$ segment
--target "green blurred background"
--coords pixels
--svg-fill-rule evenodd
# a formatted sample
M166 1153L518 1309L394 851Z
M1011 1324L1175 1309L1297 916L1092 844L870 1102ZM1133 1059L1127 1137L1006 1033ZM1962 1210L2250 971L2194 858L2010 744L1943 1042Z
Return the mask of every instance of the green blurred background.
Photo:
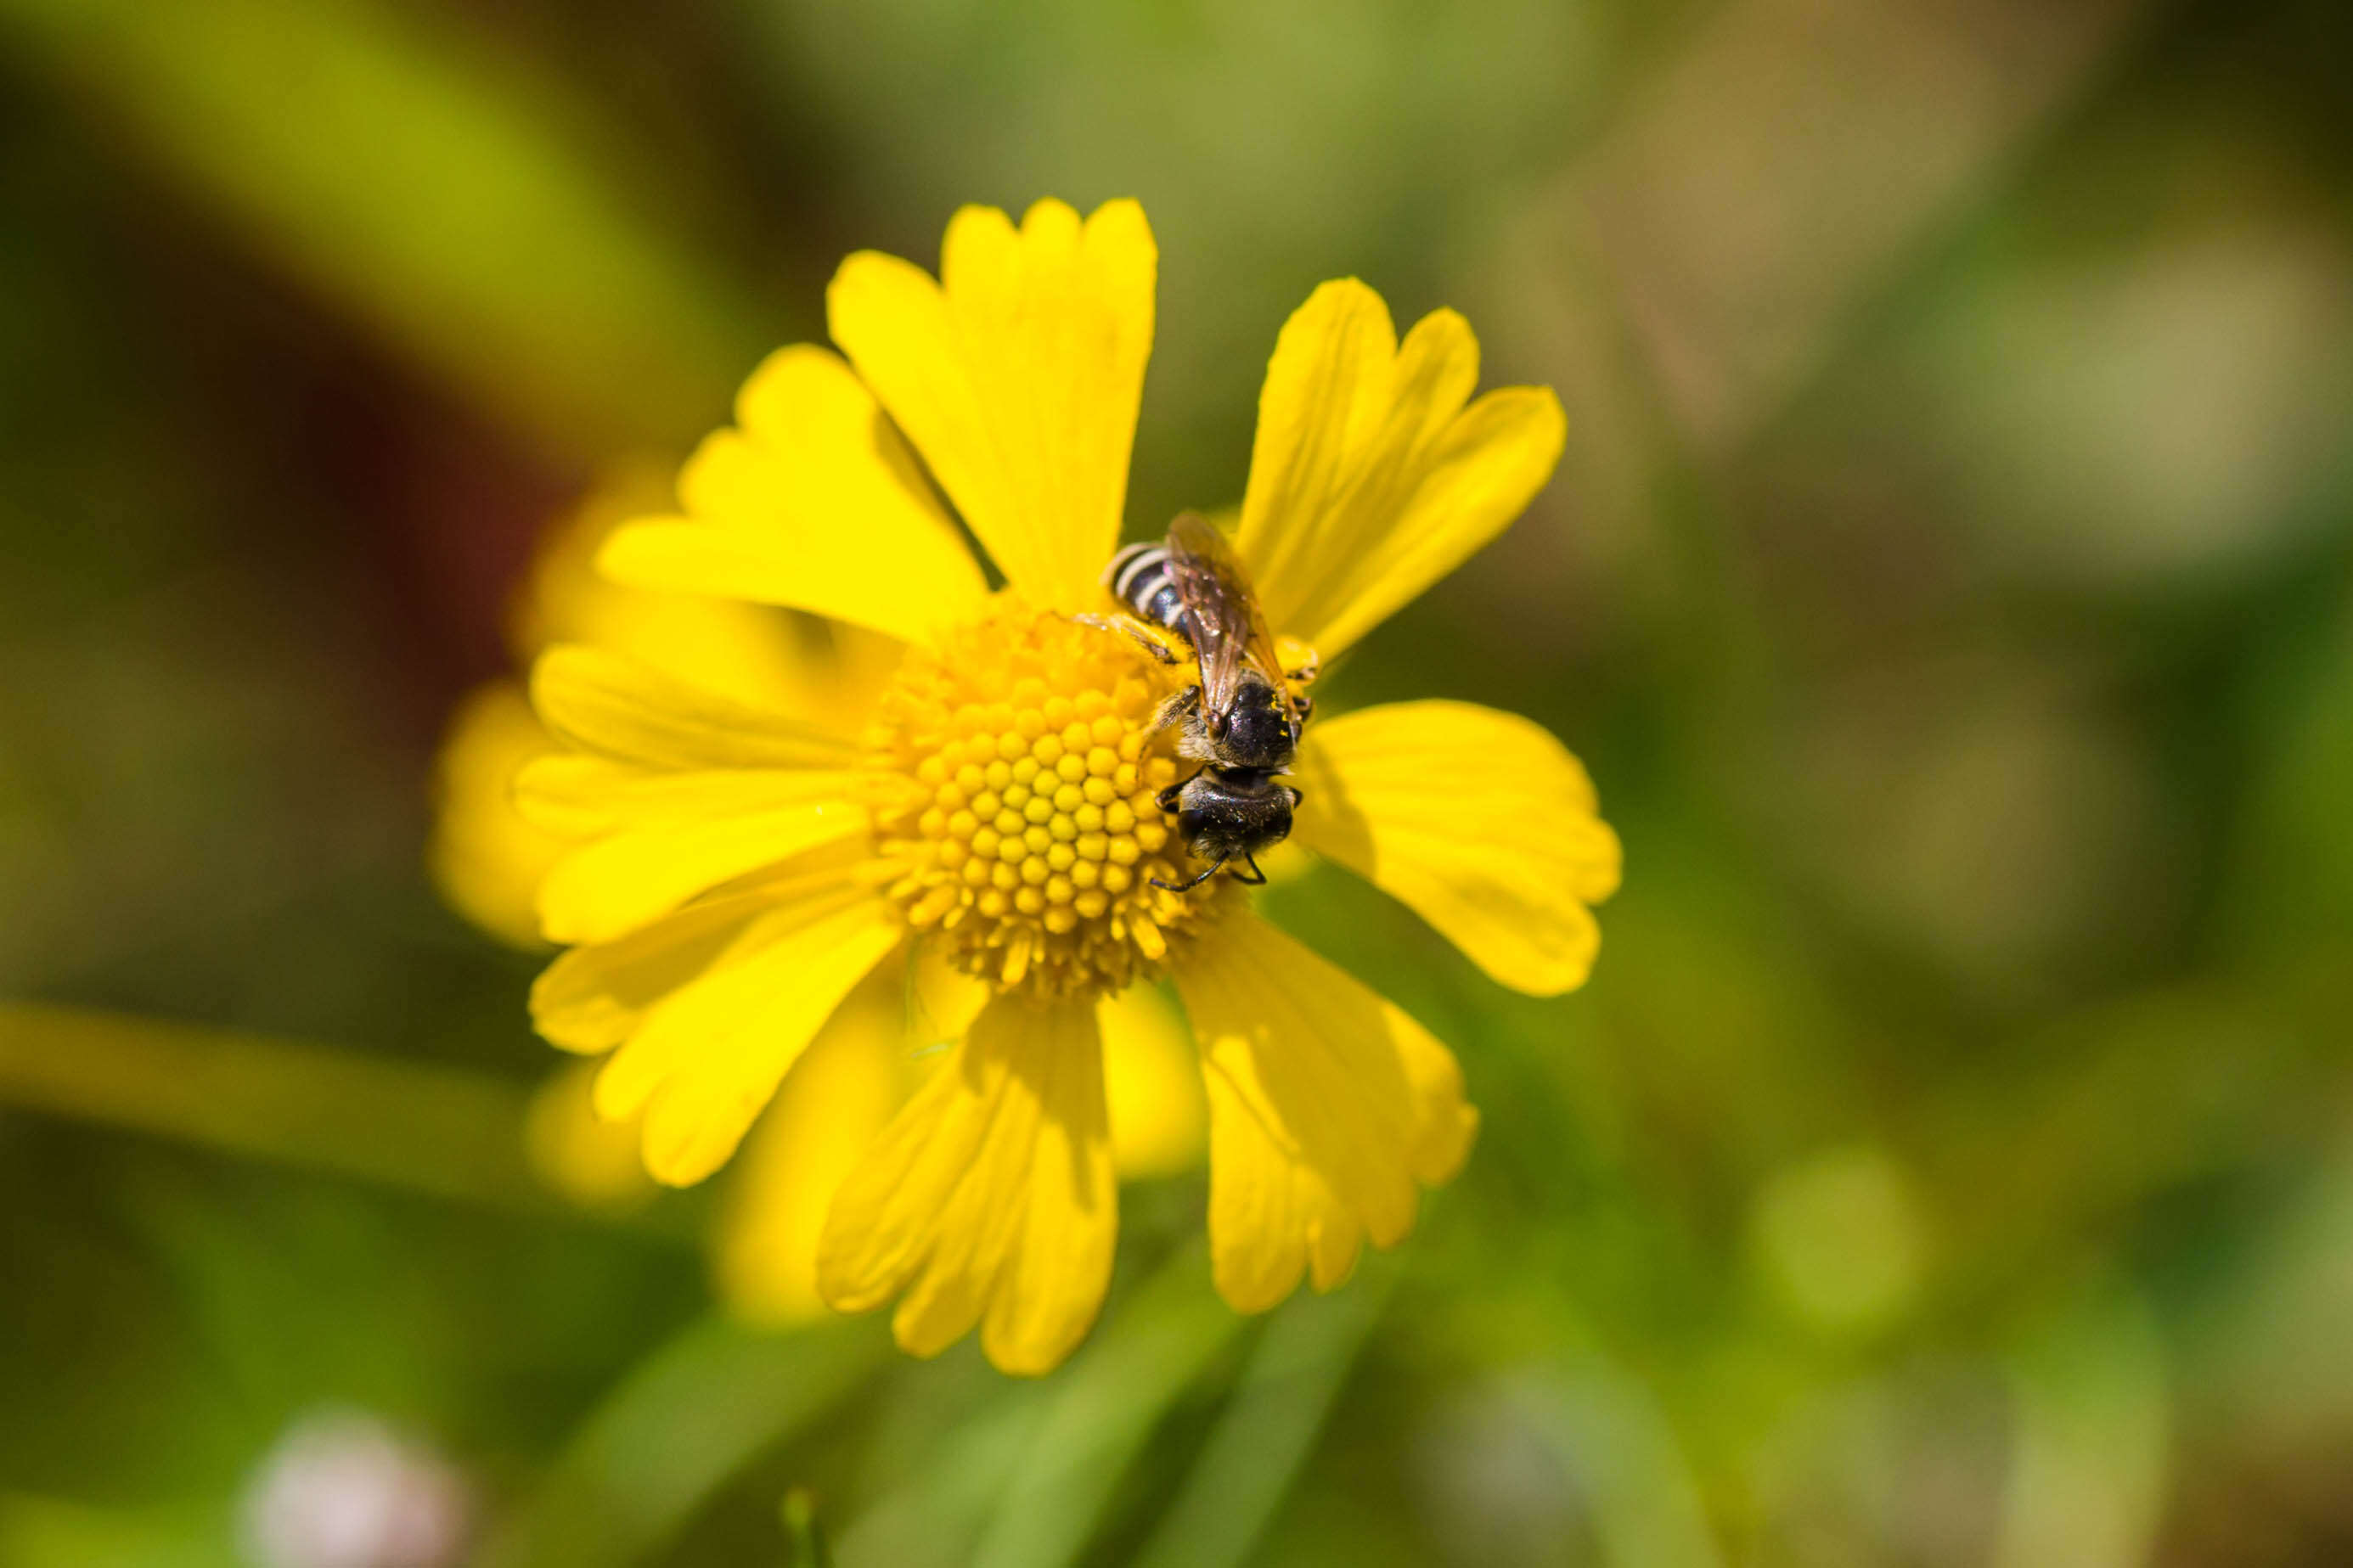
M0 1563L11 1568L710 1564L931 1564L2282 1565L2353 1562L2353 23L2340 0L1041 0L980 10L941 0L0 0ZM522 1012L533 969L443 910L422 868L435 742L461 692L507 668L504 607L541 532L613 463L676 460L769 346L816 334L833 263L865 245L929 261L955 205L1140 196L1161 240L1160 317L1129 510L1133 530L1240 494L1257 384L1282 318L1324 277L1360 274L1407 320L1443 302L1471 317L1493 380L1554 384L1572 417L1560 476L1519 527L1368 644L1326 700L1459 695L1535 714L1588 760L1629 859L1590 987L1549 1003L1507 995L1378 893L1321 872L1268 896L1279 919L1382 984L1458 1049L1485 1127L1468 1172L1343 1292L1238 1322L1208 1293L1198 1174L1130 1192L1114 1296L1090 1345L1043 1384L999 1379L970 1347L913 1363L869 1321L755 1333L713 1307L699 1247L708 1194L603 1216L546 1193L522 1156L522 1108L552 1063ZM378 1531L375 1551L270 1559L259 1517L306 1486Z

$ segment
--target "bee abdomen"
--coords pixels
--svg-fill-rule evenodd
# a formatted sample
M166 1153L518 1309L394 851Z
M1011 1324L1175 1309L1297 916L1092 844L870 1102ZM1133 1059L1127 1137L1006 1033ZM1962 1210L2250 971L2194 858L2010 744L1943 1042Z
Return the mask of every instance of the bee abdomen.
M1123 549L1113 560L1104 576L1114 595L1138 618L1173 633L1190 645L1183 600L1167 570L1168 551L1159 543L1137 543Z

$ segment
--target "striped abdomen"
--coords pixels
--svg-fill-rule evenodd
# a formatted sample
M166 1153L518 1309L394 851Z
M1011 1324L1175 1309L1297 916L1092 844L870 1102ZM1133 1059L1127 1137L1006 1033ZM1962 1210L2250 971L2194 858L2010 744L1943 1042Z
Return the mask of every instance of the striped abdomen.
M1168 551L1161 542L1130 544L1114 556L1104 576L1114 595L1139 619L1166 630L1191 644L1183 601L1167 570Z

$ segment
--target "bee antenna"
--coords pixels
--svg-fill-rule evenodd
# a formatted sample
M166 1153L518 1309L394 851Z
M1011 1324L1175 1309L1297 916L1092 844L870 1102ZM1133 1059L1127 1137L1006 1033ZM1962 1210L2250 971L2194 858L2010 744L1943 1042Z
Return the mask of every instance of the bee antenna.
M1246 877L1239 869L1233 872L1235 880L1250 886L1264 886L1268 879L1264 872L1257 865L1253 857L1246 851L1241 857L1243 863L1247 865L1251 874Z

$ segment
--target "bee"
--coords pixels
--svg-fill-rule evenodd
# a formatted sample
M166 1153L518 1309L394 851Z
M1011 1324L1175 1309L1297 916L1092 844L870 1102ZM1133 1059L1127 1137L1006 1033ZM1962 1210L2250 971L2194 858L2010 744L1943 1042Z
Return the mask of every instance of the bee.
M1292 763L1313 701L1289 683L1312 678L1312 668L1287 678L1244 569L1221 533L1196 513L1176 518L1164 542L1131 545L1113 557L1103 581L1134 618L1078 617L1090 625L1124 632L1165 665L1183 662L1167 644L1144 628L1152 626L1172 634L1190 649L1198 666L1198 680L1163 703L1155 726L1179 725L1178 753L1201 764L1193 774L1161 792L1156 804L1175 816L1190 855L1209 864L1186 883L1152 882L1173 890L1190 889L1237 860L1250 870L1235 879L1257 886L1265 880L1253 854L1287 837L1302 791L1279 780Z

